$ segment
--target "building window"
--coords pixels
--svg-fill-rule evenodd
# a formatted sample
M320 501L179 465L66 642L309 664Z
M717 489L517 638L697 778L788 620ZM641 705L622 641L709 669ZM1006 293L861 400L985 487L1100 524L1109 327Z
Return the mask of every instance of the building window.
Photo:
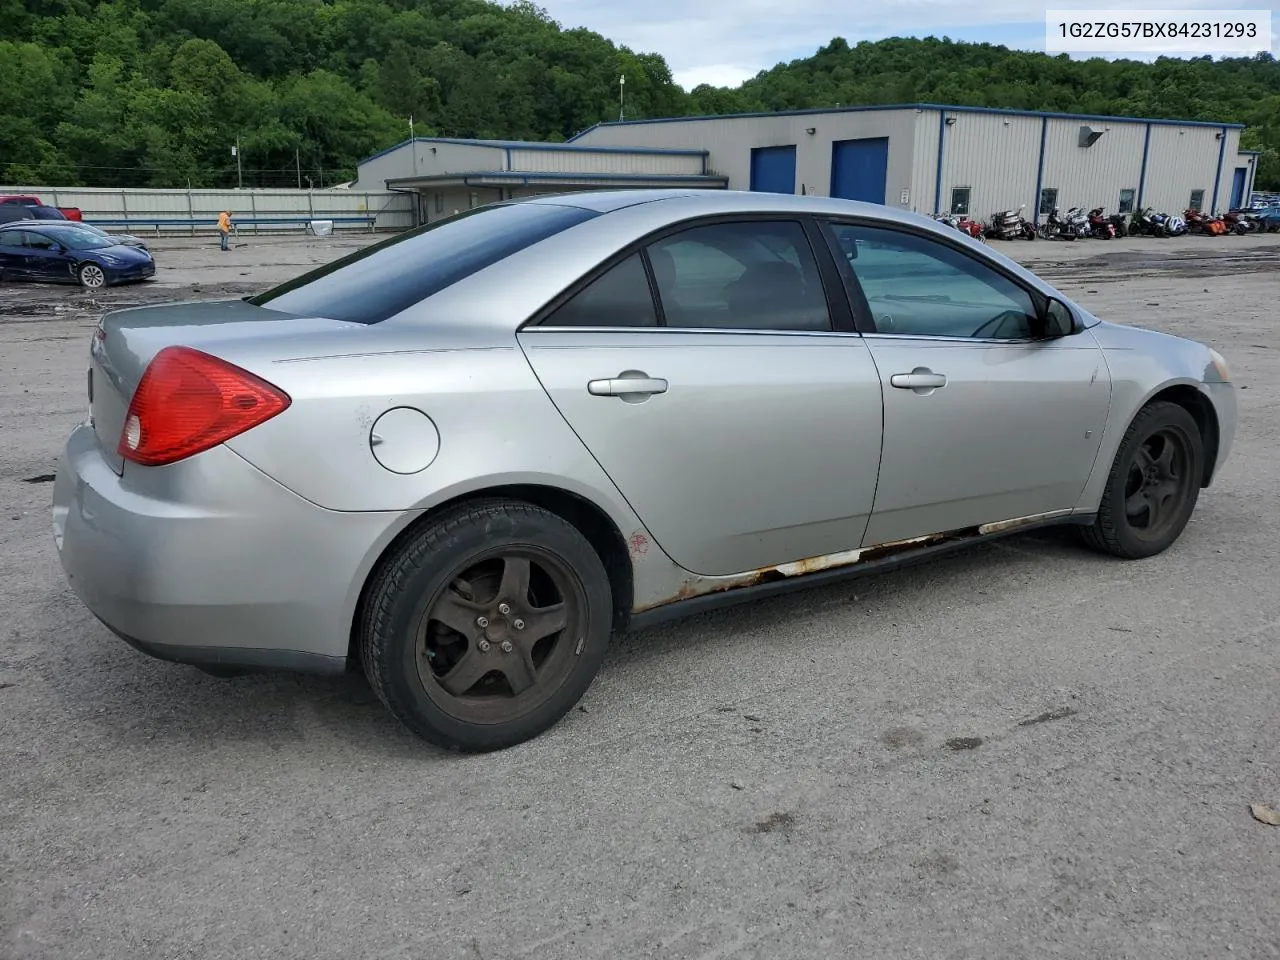
M1133 189L1123 189L1120 191L1118 212L1122 214L1133 212L1136 191Z
M1040 195L1039 214L1044 215L1052 213L1058 206L1058 188L1043 188Z
M1204 191L1202 188L1191 192L1189 208L1200 212L1203 207Z
M469 195L469 208L475 208L478 204L478 194L472 190Z
M950 212L955 215L968 216L969 212L970 194L970 187L955 187L952 191Z
M444 212L444 197L442 193L438 192L434 194L435 212L438 214Z

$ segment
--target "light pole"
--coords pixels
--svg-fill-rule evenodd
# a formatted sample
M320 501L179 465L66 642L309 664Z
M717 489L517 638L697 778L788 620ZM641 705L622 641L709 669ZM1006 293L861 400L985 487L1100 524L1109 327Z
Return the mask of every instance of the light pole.
M238 188L243 189L242 176L242 170L239 146L240 140L237 136L236 142L231 151L233 156L235 156L237 161L237 168Z
M625 74L621 74L619 83L620 89L620 105L619 122L623 122L625 113L624 108L625 76Z

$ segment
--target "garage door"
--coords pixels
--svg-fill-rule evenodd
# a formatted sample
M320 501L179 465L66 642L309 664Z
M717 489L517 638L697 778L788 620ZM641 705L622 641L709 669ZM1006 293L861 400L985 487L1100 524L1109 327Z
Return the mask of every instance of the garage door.
M885 202L888 147L888 137L834 141L832 149L831 196L835 197L883 204Z
M792 145L755 148L751 152L750 187L751 191L791 194L795 194L796 170L796 147Z

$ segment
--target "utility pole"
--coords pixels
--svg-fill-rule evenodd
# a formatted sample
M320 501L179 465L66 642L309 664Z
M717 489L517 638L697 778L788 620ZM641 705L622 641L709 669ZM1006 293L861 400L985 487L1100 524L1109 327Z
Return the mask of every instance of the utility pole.
M300 148L295 148L295 161L297 176L297 188L301 190L301 179L302 179L300 171Z
M239 146L240 142L237 136L236 143L232 148L232 154L237 158L237 168L238 188L243 189L242 174L242 167Z
M410 147L413 166L413 173L416 177L417 171L417 163L416 144L414 134L414 127L412 114L408 118L410 138Z
M619 123L624 120L625 113L624 104L625 82L625 74L621 74L619 83L620 89L620 104Z

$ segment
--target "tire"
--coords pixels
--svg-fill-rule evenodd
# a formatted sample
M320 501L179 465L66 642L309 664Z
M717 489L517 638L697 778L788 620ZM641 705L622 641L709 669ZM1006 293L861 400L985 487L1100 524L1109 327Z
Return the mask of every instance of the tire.
M1143 559L1163 552L1179 538L1193 512L1199 495L1204 461L1203 442L1196 422L1182 406L1159 400L1144 407L1126 430L1107 480L1095 524L1081 529L1084 541L1093 549L1124 559ZM1152 501L1159 507L1154 529L1149 527ZM1166 450L1170 453L1165 470L1161 468Z
M588 690L606 653L612 630L612 590L604 567L594 548L576 528L553 513L520 501L493 499L459 505L412 533L386 558L372 578L360 624L359 643L363 669L375 693L398 720L419 737L446 749L476 753L500 749L534 738L558 722ZM562 616L537 611L551 610L558 597Z
M92 261L81 264L77 271L77 277L82 287L92 290L98 290L104 288L107 284L106 274L102 267Z

